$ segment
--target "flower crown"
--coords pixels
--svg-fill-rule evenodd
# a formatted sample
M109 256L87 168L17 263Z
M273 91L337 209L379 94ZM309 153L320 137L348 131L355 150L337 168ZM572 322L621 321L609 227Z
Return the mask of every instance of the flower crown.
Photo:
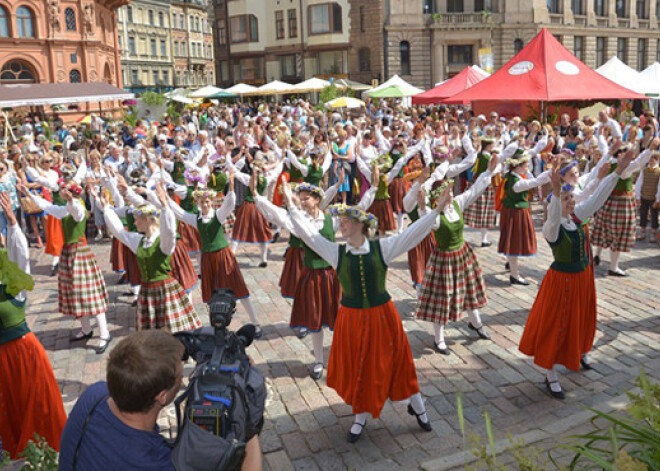
M388 154L381 154L375 159L371 163L372 167L377 166L380 172L385 172L391 169L393 165L393 161L392 157Z
M443 192L448 186L452 186L454 183L454 179L450 178L449 178L442 180L442 183L435 188L429 192L429 198L431 201L435 201Z
M573 191L574 190L574 186L570 184L566 184L561 187L561 193L568 193ZM553 195L553 192L550 192L547 198L547 202L550 202Z
M185 178L187 182L191 183L204 184L206 183L205 178L201 175L199 175L195 170L191 171L191 169L186 169L184 172L184 178Z
M526 151L522 151L518 150L511 158L506 159L505 164L510 167L516 167L530 160L532 155Z
M64 179L60 178L58 181L58 185L60 188L60 190L64 189L69 191L73 196L78 197L82 194L82 189L79 185L74 182L66 183Z
M134 209L132 212L134 215L143 216L149 216L156 217L160 216L161 211L154 206L150 204L146 204Z
M572 162L562 169L559 172L561 176L565 176L566 173L571 169L577 165L578 165L578 161L577 160L573 160Z
M304 182L296 185L294 190L296 193L305 192L311 193L317 195L321 200L324 196L324 191L320 187Z
M203 188L204 189L200 189L193 191L192 195L195 200L208 198L212 200L213 200L217 197L217 193L216 191L211 189Z
M367 225L369 228L374 229L378 227L378 220L374 215L363 210L356 206L350 206L343 204L336 204L328 207L330 214L334 216L346 216L356 221Z
M447 147L443 145L439 145L441 146L436 146L432 151L432 155L435 161L436 160L445 159L449 157L451 153L451 152L448 147Z

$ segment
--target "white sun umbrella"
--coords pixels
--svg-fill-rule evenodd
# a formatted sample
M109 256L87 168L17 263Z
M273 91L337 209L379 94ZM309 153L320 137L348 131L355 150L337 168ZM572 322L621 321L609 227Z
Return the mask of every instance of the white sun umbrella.
M655 96L660 95L660 63L656 62L650 66L640 73L646 85L646 89L645 92L649 95Z
M366 104L361 100L351 97L339 97L325 103L325 106L332 109L337 108L362 108Z
M314 77L293 86L293 88L299 93L304 93L315 92L320 91L329 86L331 82Z
M214 95L225 91L217 87L211 86L206 86L192 92L189 96L192 98L204 98L208 96Z
M253 93L260 95L275 95L293 93L298 93L294 86L290 84L276 80L261 86Z
M224 91L231 93L241 96L250 94L256 91L258 87L242 83L240 83L228 88Z

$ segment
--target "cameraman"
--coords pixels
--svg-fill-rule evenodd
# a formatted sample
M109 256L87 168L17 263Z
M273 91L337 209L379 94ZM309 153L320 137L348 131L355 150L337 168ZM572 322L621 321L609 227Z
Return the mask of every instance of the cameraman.
M81 395L73 409L65 426L61 441L59 463L60 470L174 470L171 460L171 448L160 434L156 422L160 411L174 400L181 386L183 371L182 357L184 352L184 346L168 332L161 330L147 330L137 332L123 339L110 354L107 369L107 382L99 382L91 386ZM243 470L262 470L262 455L257 435L247 443Z

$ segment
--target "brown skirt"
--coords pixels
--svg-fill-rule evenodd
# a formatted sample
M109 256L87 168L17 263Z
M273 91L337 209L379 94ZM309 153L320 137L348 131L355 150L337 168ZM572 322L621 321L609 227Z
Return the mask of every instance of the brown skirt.
M177 280L181 286L186 292L190 292L196 286L198 279L197 273L195 271L190 258L186 250L182 239L178 239L176 245L175 250L171 257L171 266L173 278Z
M500 232L500 236L498 248L498 253L513 256L526 256L535 255L537 251L537 247L536 236L530 208L516 208L502 207L501 211Z
M178 231L181 237L180 238L184 245L185 250L189 253L195 253L201 251L201 239L198 230L194 227L179 220L178 227Z
M369 210L378 220L378 230L381 234L389 231L393 231L397 229L396 221L393 214L392 205L389 199L385 200L375 200Z
M236 219L232 234L232 239L239 242L256 243L269 243L272 239L272 233L268 222L259 211L254 202L245 201L238 209L236 213Z
M403 205L403 200L406 193L408 189L408 182L404 178L400 177L395 177L389 185L388 190L390 197L391 206L394 213L401 214L405 212Z
M303 269L304 249L297 247L289 246L286 255L282 272L279 283L281 295L286 298L294 298L296 292L296 288L299 280L301 272Z
M111 252L110 254L112 270L115 272L121 272L125 271L124 255L123 250L123 244L117 238L113 237L112 239Z
M423 282L427 264L436 246L435 239L431 232L423 241L414 248L408 252L408 259L411 278L415 287L420 286Z
M331 268L317 269L311 269L307 267L303 267L295 293L291 314L290 328L304 327L313 332L319 332L324 326L333 330L339 307L339 300L341 296L341 289L335 269Z
M137 286L141 284L141 273L137 261L137 256L126 246L122 244L122 248L125 268L128 282L131 286Z
M202 252L201 263L202 285L202 298L205 303L209 302L215 288L224 288L231 289L237 299L246 298L249 293L234 254L228 246L222 249L214 252Z

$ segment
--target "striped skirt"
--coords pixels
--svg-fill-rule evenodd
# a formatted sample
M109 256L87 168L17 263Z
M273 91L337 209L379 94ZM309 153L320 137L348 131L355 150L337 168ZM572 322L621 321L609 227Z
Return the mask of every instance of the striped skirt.
M416 317L421 320L438 323L444 323L460 319L464 311L480 308L486 304L487 300L486 287L480 266L474 253L465 241L460 249L452 251L445 251L435 250L429 261L422 287L420 303Z
M236 298L239 299L249 296L249 292L237 262L234 254L228 246L222 249L214 252L202 252L201 263L202 287L202 298L205 303L209 302L215 288L227 288L232 290Z
M189 253L195 253L200 251L201 247L201 239L199 233L196 228L179 220L178 225L178 232L180 236L180 240L183 242L185 250Z
M333 331L339 307L339 302L341 295L341 288L334 268L313 269L303 267L295 293L291 314L290 327L294 328L305 327L313 332L318 332L324 327L328 327Z
M400 214L405 212L403 205L403 199L406 193L408 188L408 184L404 178L400 177L395 177L388 187L392 209L394 213Z
M301 272L303 268L304 249L296 247L289 246L286 255L279 283L281 295L286 298L293 298L295 295L296 289Z
M131 286L137 286L141 284L141 273L137 261L137 256L126 246L122 244L122 248L125 268L128 282Z
M268 222L259 211L254 202L245 201L238 209L236 213L236 218L232 234L232 238L236 241L251 243L269 243L272 239L272 233Z
M436 247L435 239L431 233L419 244L414 248L408 252L408 260L411 277L413 283L416 287L422 284L429 258L430 258Z
M502 207L501 211L500 232L500 236L498 248L498 253L514 256L527 256L536 254L537 250L536 236L530 208L517 209L517 208Z
M591 238L593 245L619 252L628 252L633 248L635 243L636 209L635 200L632 194L627 195L625 194L618 195L612 194L607 200L604 205L594 216Z
M112 271L117 272L125 272L125 266L123 249L123 244L117 238L113 237L112 242L110 255Z
M193 329L200 327L201 323L187 295L179 283L173 277L166 280L153 282L143 282L139 293L137 313L137 330L156 329L167 329L173 333Z
M176 244L175 250L171 257L171 263L172 275L186 292L190 292L196 285L198 281L198 277L195 271L189 255L181 238L179 239Z
M391 203L389 199L385 200L375 200L369 210L378 220L378 231L382 234L388 231L393 231L397 229L397 225L394 216Z
M495 189L490 185L469 208L464 212L465 224L473 228L480 229L493 229L496 225L496 212L494 202Z
M85 242L71 244L67 244L63 246L58 272L58 296L60 313L77 317L97 315L107 312L108 298L104 278L97 264L95 257Z

